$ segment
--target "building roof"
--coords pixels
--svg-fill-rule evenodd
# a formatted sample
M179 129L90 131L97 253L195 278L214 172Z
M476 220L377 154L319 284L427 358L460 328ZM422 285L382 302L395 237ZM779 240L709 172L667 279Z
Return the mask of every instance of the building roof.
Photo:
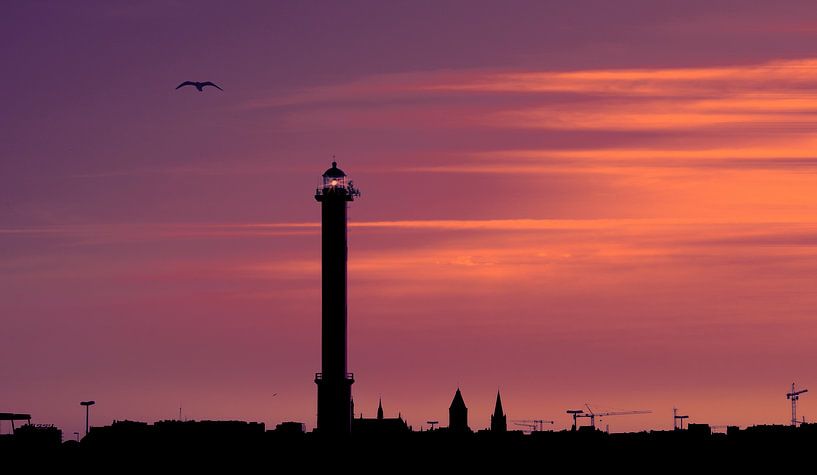
M363 418L352 418L352 433L366 433L370 434L377 433L399 433L411 431L406 422L401 417L395 418L385 418L381 419Z
M330 178L339 178L346 177L345 173L337 167L337 163L333 161L332 163L332 167L328 169L324 172L323 177Z
M457 388L455 395L450 406L450 409L460 408L463 409L467 409L462 396L459 388Z

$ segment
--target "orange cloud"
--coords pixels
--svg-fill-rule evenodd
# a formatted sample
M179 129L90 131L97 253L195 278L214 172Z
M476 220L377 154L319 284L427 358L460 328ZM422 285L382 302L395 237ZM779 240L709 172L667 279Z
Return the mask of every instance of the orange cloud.
M775 61L761 64L720 67L566 71L499 71L471 70L392 74L366 77L352 82L297 91L278 97L254 100L243 107L254 108L311 105L311 109L295 109L285 114L290 124L299 126L314 125L333 128L353 127L412 127L421 124L436 127L478 126L551 129L658 130L693 128L711 128L754 125L765 129L782 125L813 125L817 101L813 86L817 80L817 59ZM504 107L498 103L459 105L425 101L414 105L411 99L434 98L441 100L456 94L527 94L531 100L530 106Z
M593 70L560 72L550 71L501 72L477 74L470 80L422 86L417 87L433 90L450 91L531 92L537 93L564 92L599 95L630 96L692 96L715 91L726 92L767 90L771 84L773 90L800 87L807 93L814 79L817 59L808 58L799 60L775 61L762 64L725 67Z

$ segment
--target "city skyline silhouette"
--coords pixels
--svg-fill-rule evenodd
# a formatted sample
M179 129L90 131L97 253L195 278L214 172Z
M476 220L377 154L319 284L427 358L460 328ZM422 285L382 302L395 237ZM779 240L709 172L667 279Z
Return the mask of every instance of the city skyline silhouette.
M5 112L0 117L0 320L6 336L0 343L3 414L31 414L33 424L56 424L66 440L90 427L110 426L114 421L219 420L317 425L316 377L321 372L321 217L313 194L333 160L361 186L365 196L348 208L348 373L354 373L351 422L374 419L381 398L388 419L399 419L416 431L435 421L446 427L452 396L461 389L471 431L490 427L500 393L508 431L552 420L545 429L568 430L574 421L566 410L648 413L594 421L612 433L673 428L673 407L690 422L720 427L791 423L793 392L815 386L817 211L813 94L817 75L808 26L817 14L808 2L758 2L739 8L726 2L686 2L684 7L643 2L544 2L390 5L361 1L349 5L247 2L237 7L210 2L165 5L91 1L80 5L22 4L10 6L0 22L9 46L0 55L9 72L0 79ZM182 81L199 78L220 85L224 90L173 89ZM797 400L797 420L815 418L810 392ZM11 420L0 420L0 433L8 434Z

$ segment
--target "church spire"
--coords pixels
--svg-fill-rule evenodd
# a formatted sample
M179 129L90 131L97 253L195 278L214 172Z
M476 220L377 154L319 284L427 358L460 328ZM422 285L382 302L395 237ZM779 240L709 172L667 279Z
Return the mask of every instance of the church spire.
M382 405L382 398L379 398L379 404L377 412L377 418L378 420L382 420L384 417L384 415Z
M494 413L491 417L491 430L495 432L506 432L507 430L506 416L503 410L499 391L498 390L496 401Z

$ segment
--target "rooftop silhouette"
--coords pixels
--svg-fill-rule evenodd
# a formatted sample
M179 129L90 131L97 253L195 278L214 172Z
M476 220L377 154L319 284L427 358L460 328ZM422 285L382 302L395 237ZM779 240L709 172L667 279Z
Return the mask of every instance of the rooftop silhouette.
M421 469L431 463L471 470L479 470L488 464L503 463L519 468L534 469L566 461L576 464L575 454L589 454L586 462L601 461L609 468L651 469L679 459L693 467L697 464L724 464L732 468L780 460L782 455L807 451L817 443L817 424L758 426L741 429L732 426L724 433L714 433L707 424L690 424L688 430L675 430L612 434L586 427L579 431L534 431L527 435L519 431L497 432L490 429L474 432L443 429L418 431L396 430L397 426L381 425L388 417L370 419L354 418L367 422L348 436L339 438L320 432L304 433L298 423L282 423L272 430L266 430L264 424L239 421L162 421L151 424L135 421L116 421L109 426L92 427L88 436L78 442L71 440L60 443L61 433L58 428L27 425L18 428L14 435L0 435L0 455L9 456L24 453L34 453L62 461L123 460L146 461L182 457L187 465L224 461L276 460L275 463L307 461L313 466L337 469L348 464L320 455L342 451L359 452L361 456L350 455L348 463L362 471L381 470L384 463L400 463L403 468ZM790 467L808 466L811 459L798 457L786 463Z

